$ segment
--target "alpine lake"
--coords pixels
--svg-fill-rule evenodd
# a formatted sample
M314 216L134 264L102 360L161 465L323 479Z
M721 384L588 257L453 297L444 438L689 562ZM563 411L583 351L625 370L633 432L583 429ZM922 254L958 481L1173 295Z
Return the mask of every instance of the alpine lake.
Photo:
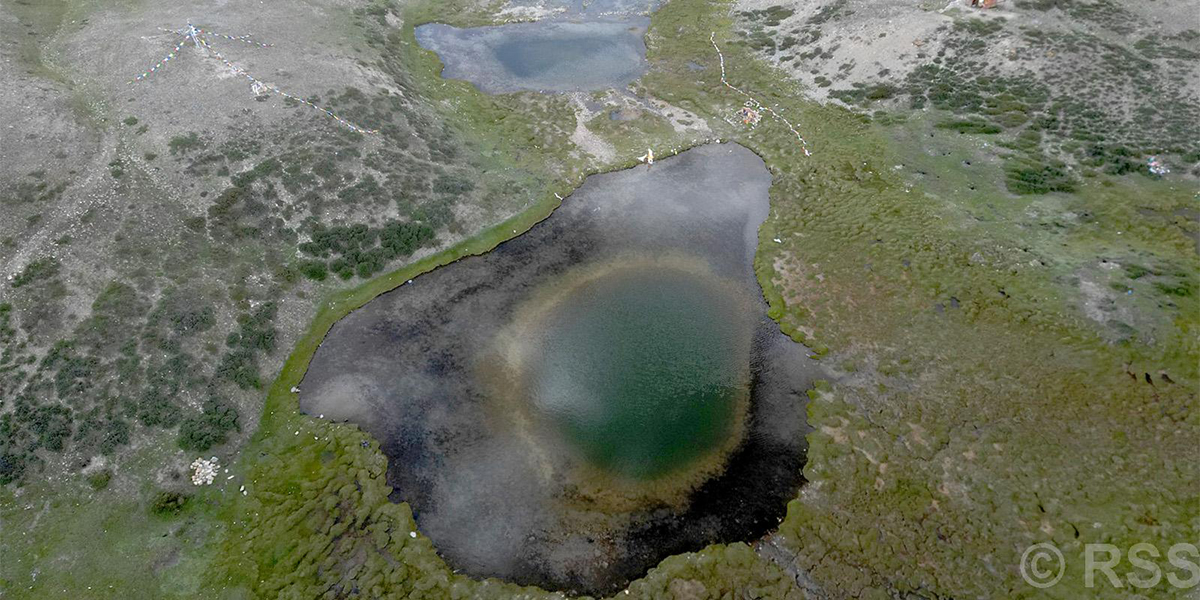
M636 168L591 176L545 220L483 255L468 257L421 275L352 312L333 327L311 361L300 395L301 410L313 416L354 423L377 438L389 460L388 479L394 502L408 502L417 522L450 566L476 577L495 577L573 594L613 594L670 555L702 549L709 544L759 539L776 525L803 483L806 390L821 373L805 348L783 335L770 317L753 269L759 227L768 215L770 175L760 158L737 144L709 144ZM448 77L456 61L497 70L489 78L470 79L485 91L594 89L641 75L645 49L633 17L625 17L607 38L610 22L542 22L481 28L489 31L425 29L424 46L431 35L460 35L477 40L464 45L429 43L445 62ZM565 68L559 57L605 55L633 71ZM530 25L550 32L546 38L515 31L507 42L500 30ZM620 39L629 34L637 42L631 50Z

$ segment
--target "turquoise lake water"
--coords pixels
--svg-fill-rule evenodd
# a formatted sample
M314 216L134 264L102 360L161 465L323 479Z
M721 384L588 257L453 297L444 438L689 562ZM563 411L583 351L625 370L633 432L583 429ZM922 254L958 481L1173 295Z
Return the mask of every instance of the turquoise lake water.
M674 471L720 446L730 431L738 399L746 396L746 345L750 332L738 316L738 304L729 293L699 275L670 269L641 268L609 275L580 286L551 313L543 324L544 342L533 361L531 393L536 410L560 427L571 445L581 452L592 465L623 476L644 479Z

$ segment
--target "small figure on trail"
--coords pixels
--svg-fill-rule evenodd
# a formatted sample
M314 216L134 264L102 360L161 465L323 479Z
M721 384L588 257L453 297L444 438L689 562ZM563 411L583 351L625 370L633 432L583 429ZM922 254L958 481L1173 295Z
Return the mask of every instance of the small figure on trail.
M1168 174L1170 171L1160 158L1156 156L1150 156L1147 161L1148 170L1152 175L1161 176Z
M648 168L652 166L654 162L654 155L652 149L648 148L646 154L638 158L639 161L647 164Z

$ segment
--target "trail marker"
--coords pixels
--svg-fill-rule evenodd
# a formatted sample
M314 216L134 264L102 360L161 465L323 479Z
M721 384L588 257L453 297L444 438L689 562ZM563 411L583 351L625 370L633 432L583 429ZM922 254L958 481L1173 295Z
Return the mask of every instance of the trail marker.
M331 111L305 99L285 91L273 85L253 77L250 73L234 64L213 47L208 38L215 37L244 43L261 48L268 48L272 45L255 41L249 36L232 36L200 28L189 22L186 27L177 30L163 29L161 30L183 37L166 56L149 69L136 76L128 83L132 84L145 80L172 61L180 57L182 49L189 42L206 54L215 57L223 63L235 74L243 77L250 82L251 89L256 97L274 93L304 104L322 112L353 131L366 134L375 134L379 131L363 128L342 118Z

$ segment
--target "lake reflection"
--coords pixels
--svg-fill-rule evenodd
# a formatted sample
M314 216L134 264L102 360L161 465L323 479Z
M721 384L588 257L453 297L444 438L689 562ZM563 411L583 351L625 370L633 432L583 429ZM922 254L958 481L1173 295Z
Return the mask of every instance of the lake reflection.
M444 65L442 77L469 81L486 93L507 93L525 90L548 92L589 91L623 86L639 78L647 69L643 37L650 21L645 17L622 17L614 20L591 20L584 22L544 21L462 29L441 24L426 24L416 28L416 37L421 46L436 52Z

